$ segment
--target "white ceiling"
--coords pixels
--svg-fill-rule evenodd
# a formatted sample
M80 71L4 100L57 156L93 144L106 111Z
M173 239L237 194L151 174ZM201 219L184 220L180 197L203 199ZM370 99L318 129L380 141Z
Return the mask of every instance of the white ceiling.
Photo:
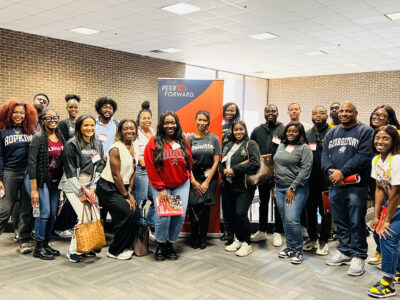
M392 70L400 70L400 21L391 21L383 15L400 11L400 0L200 0L40 0L1 0L0 5L0 27L35 34L102 47L217 69L269 78ZM201 11L181 16L159 9L178 2L186 2L201 7ZM248 37L250 34L269 32L279 36L273 39L257 40ZM92 35L84 35L69 31L79 27L86 27L102 31ZM156 49L173 48L181 49L181 52L170 54L166 53L154 54L148 51ZM304 54L321 50L327 55L309 56ZM263 74L253 73L263 70Z

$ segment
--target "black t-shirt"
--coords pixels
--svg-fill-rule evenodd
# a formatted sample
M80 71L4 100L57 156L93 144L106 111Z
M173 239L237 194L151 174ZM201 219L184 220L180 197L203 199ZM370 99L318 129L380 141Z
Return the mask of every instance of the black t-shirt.
M229 142L233 141L232 126L232 124L225 124L223 125L222 134L222 148L224 148Z
M208 133L205 137L201 138L194 137L194 135L189 136L188 140L191 146L192 151L193 163L193 173L196 179L205 179L207 174L207 170L211 168L214 162L214 155L221 155L221 148L219 139L213 133Z

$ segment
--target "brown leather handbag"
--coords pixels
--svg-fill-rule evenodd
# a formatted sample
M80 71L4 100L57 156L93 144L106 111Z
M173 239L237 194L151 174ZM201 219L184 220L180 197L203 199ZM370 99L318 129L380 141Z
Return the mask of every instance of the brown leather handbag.
M77 247L76 251L80 253L85 253L93 250L100 249L106 245L105 235L103 226L102 221L97 214L96 209L93 209L94 213L96 217L96 220L93 220L91 210L92 212L92 206L89 207L90 213L90 220L89 215L86 211L86 204L83 208L82 219L82 223L75 225L74 229L77 243ZM85 214L88 223L83 223L85 219Z
M275 174L274 166L273 165L272 154L263 154L265 155L260 155L260 166L256 174L253 175L245 174L245 182L246 188L248 185L252 186L266 184ZM246 145L246 150L248 158L248 159L242 162L241 164L245 164L249 162L248 141Z

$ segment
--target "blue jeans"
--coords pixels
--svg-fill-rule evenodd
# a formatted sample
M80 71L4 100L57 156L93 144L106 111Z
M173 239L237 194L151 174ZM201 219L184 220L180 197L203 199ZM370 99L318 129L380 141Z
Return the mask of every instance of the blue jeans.
M156 238L159 243L163 243L167 241L167 240L172 243L176 242L178 238L185 219L186 211L188 203L190 184L190 180L188 180L180 186L171 189L167 188L168 195L180 195L182 199L183 211L183 216L177 216L159 217L158 214L157 209L155 209L155 228ZM152 188L154 199L159 195L159 191ZM154 206L156 207L157 203L154 200Z
M395 232L391 232L392 237L386 235L386 240L382 238L380 240L380 247L382 255L382 276L390 278L395 278L396 271L400 271L400 209L397 209L391 221L390 228Z
M141 167L137 167L136 172L136 174L134 186L134 195L136 201L137 201L139 208L143 201L144 201L148 199L152 200L153 199L152 194L152 187L149 181L146 168L144 171ZM146 217L144 221L144 223L152 225L154 225L155 206L150 206L149 210ZM143 219L139 222L143 223Z
M48 187L45 183L43 188L38 187L39 197L39 202L40 216L35 219L35 241L42 241L49 240L53 231L54 227L60 194L57 183ZM25 178L25 186L29 195L31 194L31 187L29 179L29 174Z
M337 226L337 230L339 241L338 250L345 255L351 257L358 257L366 260L368 247L367 240L367 232L365 219L367 208L367 201L368 187L350 186L340 187L332 186L329 191L329 199L331 206L333 220Z
M289 248L294 251L302 252L303 244L303 239L301 226L300 222L300 218L308 198L309 192L309 186L300 186L296 188L295 195L295 202L288 206L286 203L286 192L290 186L282 186L276 183L275 187L276 195L276 202L283 222L284 232L285 232L287 248Z

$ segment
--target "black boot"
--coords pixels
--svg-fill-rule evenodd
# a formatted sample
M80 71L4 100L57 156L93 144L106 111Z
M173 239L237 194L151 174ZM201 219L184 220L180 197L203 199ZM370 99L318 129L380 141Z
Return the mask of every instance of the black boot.
M54 256L60 256L60 252L57 250L53 248L49 245L49 241L47 240L46 239L43 243L43 247L47 249L50 254Z
M168 259L172 260L176 260L178 257L176 252L173 247L172 242L171 244L168 240L166 243L166 255Z
M47 248L43 247L43 241L38 241L37 240L36 245L33 255L34 257L39 258L43 260L54 260L55 258L48 250Z
M206 248L207 244L207 235L200 235L199 242L199 248L203 250L204 249Z
M158 261L164 261L166 257L166 245L167 244L158 242L157 247L155 253L155 259Z

